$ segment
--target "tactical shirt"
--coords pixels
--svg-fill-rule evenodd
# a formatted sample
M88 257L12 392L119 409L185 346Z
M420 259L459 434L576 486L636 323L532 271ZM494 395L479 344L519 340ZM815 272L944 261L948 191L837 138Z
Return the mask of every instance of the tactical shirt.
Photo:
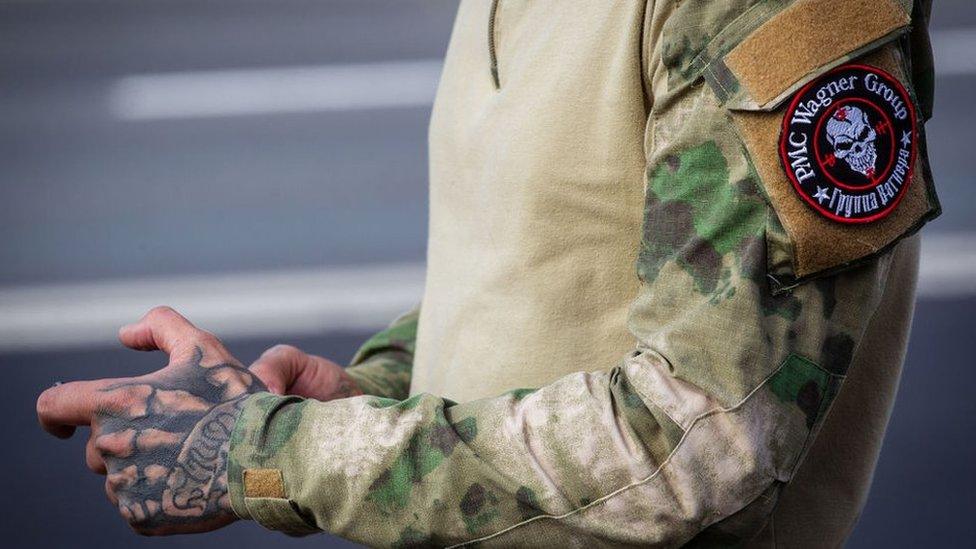
M229 464L230 495L237 515L292 534L326 531L372 546L522 546L835 545L843 542L863 504L904 356L914 297L918 228L940 212L926 161L923 123L930 110L931 69L925 36L927 8L907 0L803 0L647 1L465 0L460 4L430 125L430 234L426 291L421 306L363 345L348 371L368 395L326 403L261 393L249 398L232 437Z

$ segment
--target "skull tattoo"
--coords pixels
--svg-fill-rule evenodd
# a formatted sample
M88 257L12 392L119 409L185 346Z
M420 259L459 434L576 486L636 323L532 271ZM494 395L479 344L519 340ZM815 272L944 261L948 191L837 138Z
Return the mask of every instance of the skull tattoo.
M856 106L845 106L838 109L826 124L826 130L828 141L834 148L834 156L847 162L851 169L868 177L873 177L877 156L875 143L877 136L875 129L871 126L867 114Z

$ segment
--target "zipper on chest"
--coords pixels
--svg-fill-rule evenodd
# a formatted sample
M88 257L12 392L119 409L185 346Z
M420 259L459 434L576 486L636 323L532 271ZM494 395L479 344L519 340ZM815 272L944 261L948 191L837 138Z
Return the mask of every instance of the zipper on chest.
M487 33L490 72L493 84L496 90L500 89L500 85L495 38L496 28L496 22L498 14L498 8L501 0L492 0L489 15Z

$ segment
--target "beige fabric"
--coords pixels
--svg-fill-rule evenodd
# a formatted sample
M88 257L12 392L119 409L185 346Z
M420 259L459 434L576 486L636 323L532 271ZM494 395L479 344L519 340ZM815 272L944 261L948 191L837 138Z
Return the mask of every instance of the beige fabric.
M594 369L610 368L635 347L626 327L627 307L638 291L634 269L641 224L645 161L642 145L646 118L640 68L642 2L574 3L572 10L557 10L529 0L505 0L499 4L495 29L500 86L496 91L490 73L487 31L490 5L486 0L461 3L430 125L430 220L427 281L419 327L411 393L429 392L460 401L492 396L513 387L538 387L585 364Z
M800 0L782 11L741 43L726 56L726 63L757 103L763 105L777 98L783 90L789 88L814 71L871 42L876 41L909 24L909 15L890 0ZM832 32L821 32L825 28L831 28Z
M866 501L896 394L906 350L915 300L920 238L916 235L905 240L896 247L884 297L866 332L862 345L857 351L846 381L819 435L793 480L784 490L770 523L751 547L809 548L840 547L852 531Z
M540 387L583 366L592 370L610 368L634 349L634 338L627 329L628 308L639 290L634 268L641 232L646 159L643 147L648 113L642 88L641 25L645 16L643 2L576 2L571 10L555 10L530 0L503 0L498 10L494 30L500 88L494 86L488 49L489 1L461 2L430 126L430 218L427 283L421 311L410 393L430 393L462 402L493 396L518 387ZM889 283L904 286L888 295L856 357L849 382L793 485L785 489L772 525L784 548L822 539L839 543L849 532L865 499L892 400L907 337L915 267L912 262ZM902 245L899 254L910 254L917 244Z

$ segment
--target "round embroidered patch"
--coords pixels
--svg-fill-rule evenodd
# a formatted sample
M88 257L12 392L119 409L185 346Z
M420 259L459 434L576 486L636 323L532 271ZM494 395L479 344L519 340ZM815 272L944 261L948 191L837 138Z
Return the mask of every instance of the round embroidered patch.
M910 97L903 85L890 74L875 67L851 64L839 67L814 80L799 91L785 113L780 141L780 156L783 167L800 197L817 212L834 221L853 224L876 221L891 213L903 197L910 183L916 155L917 127L916 114Z

